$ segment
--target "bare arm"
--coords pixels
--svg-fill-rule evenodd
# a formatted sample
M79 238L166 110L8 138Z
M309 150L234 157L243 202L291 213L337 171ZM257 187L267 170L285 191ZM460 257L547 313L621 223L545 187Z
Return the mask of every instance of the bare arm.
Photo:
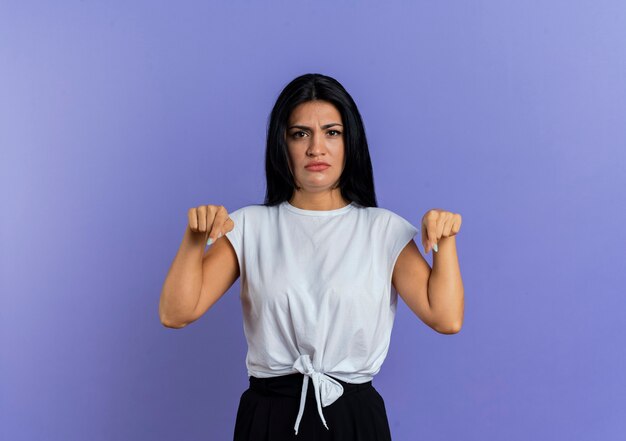
M436 322L446 329L450 330L449 333L458 333L463 325L464 309L464 291L456 247L456 238L452 236L439 239L439 251L433 254L433 266L428 285L428 289L431 308Z
M225 236L218 237L219 233L230 231L234 224L228 217L226 210L222 207L211 214L211 209L207 209L208 215L199 209L199 219L210 218L208 225L194 225L190 210L190 224L186 228L182 242L166 277L162 290L159 305L159 318L164 327L181 328L196 320L210 308L232 285L239 276L239 268L235 251ZM213 237L216 241L204 255L207 237ZM210 229L213 224L222 227ZM206 230L212 230L207 235Z
M183 327L186 320L194 309L198 302L202 279L202 256L205 245L203 236L194 233L187 227L181 244L167 275L162 289L159 307L159 314L162 324L168 327L176 328Z
M392 276L392 283L399 295L416 316L432 329L437 330L438 328L431 306L428 294L428 286L431 273L431 268L420 252L415 242L412 239L404 248L399 255L395 264Z
M393 271L392 282L398 293L408 306L423 322L436 331L443 334L454 334L459 332L462 326L464 311L464 291L458 261L454 236L450 237L442 237L439 241L439 251L434 254L432 270L421 254L414 241L410 241L399 255Z

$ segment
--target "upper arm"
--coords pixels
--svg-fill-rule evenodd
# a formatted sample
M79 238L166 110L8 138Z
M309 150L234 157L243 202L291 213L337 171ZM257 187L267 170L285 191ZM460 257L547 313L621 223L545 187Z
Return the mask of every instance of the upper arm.
M435 330L435 323L433 322L428 297L428 282L431 272L431 268L420 252L414 240L410 240L400 253L394 265L392 276L392 284L400 296L413 312L426 324Z
M232 245L226 236L222 236L213 243L203 257L202 264L202 283L198 302L192 314L186 325L198 319L228 291L240 275L240 271L236 253Z

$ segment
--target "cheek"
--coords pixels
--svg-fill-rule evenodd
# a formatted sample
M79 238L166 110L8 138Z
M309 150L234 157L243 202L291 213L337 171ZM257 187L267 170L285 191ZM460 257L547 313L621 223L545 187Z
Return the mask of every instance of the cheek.
M345 151L343 145L339 146L338 145L334 152L335 157L343 161L345 157Z
M301 160L295 156L294 155L291 151L288 151L288 158L289 166L291 170L292 174L294 174L295 175L300 168L300 166Z
M290 164L292 167L296 167L298 163L298 159L294 157L294 155L290 153L288 157Z

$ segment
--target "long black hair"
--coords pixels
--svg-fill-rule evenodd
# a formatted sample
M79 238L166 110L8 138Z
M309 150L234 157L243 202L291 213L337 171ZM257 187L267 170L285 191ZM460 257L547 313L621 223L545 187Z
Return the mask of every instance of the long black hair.
M308 73L300 76L291 81L280 93L270 115L267 130L267 137L265 163L267 187L264 206L273 206L290 199L296 187L295 179L289 167L287 146L285 136L289 118L294 108L301 103L316 100L324 100L334 105L341 115L343 124L345 165L338 186L344 199L366 207L377 207L372 167L365 131L361 116L353 99L341 84L335 79L325 75L314 73Z

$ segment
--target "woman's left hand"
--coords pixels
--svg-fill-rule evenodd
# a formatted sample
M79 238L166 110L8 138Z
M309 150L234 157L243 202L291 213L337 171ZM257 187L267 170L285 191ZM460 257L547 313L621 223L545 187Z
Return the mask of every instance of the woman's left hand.
M442 238L455 236L460 229L462 219L460 214L438 209L431 209L423 216L421 226L421 236L422 244L426 253L430 252L430 249L434 249L435 252L438 252L437 242Z

